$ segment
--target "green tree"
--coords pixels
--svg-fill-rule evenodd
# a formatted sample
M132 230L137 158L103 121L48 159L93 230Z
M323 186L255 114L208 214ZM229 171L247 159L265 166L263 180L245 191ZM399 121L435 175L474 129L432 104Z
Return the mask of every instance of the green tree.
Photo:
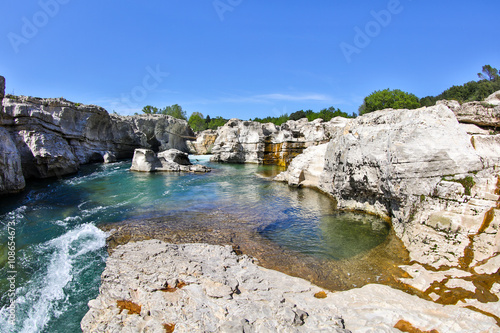
M202 114L198 112L193 112L190 117L188 121L189 124L193 131L198 132L207 129L207 125L204 118L203 114Z
M289 119L292 120L298 120L303 118L307 118L307 114L303 110L299 110L299 111L294 112L290 114Z
M146 105L142 110L143 113L148 114L157 114L159 113L159 109L156 107L150 106L152 105Z
M161 110L161 113L164 114L169 115L173 117L178 119L187 120L186 112L184 111L180 105L176 104L173 104L175 105L165 107L165 108Z
M363 114L371 112L388 108L401 109L414 109L420 107L420 103L418 97L413 94L402 91L398 89L392 90L386 89L374 92L365 98L363 105L359 109L360 114Z
M217 118L212 118L209 123L208 126L209 129L216 129L221 126L225 126L224 125L228 120L223 118L219 116L215 117Z
M485 80L492 81L496 81L500 78L499 71L495 68L494 68L490 65L486 65L482 67L482 73L479 73L477 74L480 79Z

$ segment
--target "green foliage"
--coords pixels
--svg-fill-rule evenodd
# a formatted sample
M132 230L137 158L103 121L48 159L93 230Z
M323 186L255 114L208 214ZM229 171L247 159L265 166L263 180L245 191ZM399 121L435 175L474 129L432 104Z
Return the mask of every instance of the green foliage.
M489 65L486 65L482 67L482 73L478 73L478 77L482 80L495 81L499 79L500 78L498 70Z
M308 117L307 116L306 112L305 112L302 110L294 112L289 116L289 120L298 120L304 118Z
M476 184L473 178L474 177L468 176L466 177L462 179L456 180L456 182L460 183L464 187L464 191L465 195L471 195L471 191L472 187Z
M414 109L420 107L420 103L418 97L413 94L402 91L398 89L392 90L387 89L383 90L376 91L369 95L370 96L365 97L363 105L359 109L359 114L365 114L371 112L388 108L399 109Z
M193 112L190 117L188 121L188 122L190 126L195 132L202 131L206 129L207 129L207 124L204 117L202 113L197 112Z
M278 117L274 117L258 118L254 118L253 121L264 123L273 123L278 126L284 123L289 120L298 120L303 118L307 118L309 122L319 118L325 121L329 121L333 118L338 116L346 118L352 118L356 117L356 114L350 115L346 113L341 111L339 108L335 109L333 106L328 108L323 109L318 112L315 112L311 110L301 110L291 113L290 115L284 114Z
M289 114L284 114L278 117L270 117L270 116L263 118L255 118L252 120L258 122L263 123L272 123L278 126L279 126L284 123L290 119L288 115Z
M209 119L210 120L208 123L207 128L210 129L216 129L221 126L224 126L225 124L228 120L223 118L219 116L216 116L218 117L210 119L207 115L207 119L205 120Z
M175 105L165 107L162 111L163 114L169 115L173 117L178 119L187 120L186 112L184 111L180 105L176 104L173 104Z
M496 91L500 90L500 76L498 70L489 65L485 65L482 69L482 73L478 73L478 77L482 80L478 81L471 81L459 86L453 86L436 96L428 96L421 99L422 106L430 106L435 105L438 100L455 100L461 103L473 101L481 101Z
M165 108L161 109L154 107L150 105L145 106L142 110L143 113L148 114L160 114L169 115L173 117L178 119L187 120L186 115L186 113L179 104L175 104L171 106L166 106Z
M160 113L158 108L156 107L150 106L152 105L146 105L142 110L143 113L148 114L158 114Z

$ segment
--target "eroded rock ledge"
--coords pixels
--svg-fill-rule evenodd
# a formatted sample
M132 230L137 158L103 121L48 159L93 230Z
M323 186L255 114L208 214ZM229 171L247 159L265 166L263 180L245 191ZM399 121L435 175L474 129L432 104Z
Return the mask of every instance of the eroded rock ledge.
M96 162L110 162L123 158L131 158L136 148L144 148L161 151L173 148L189 152L185 139L194 135L187 122L164 115L121 116L108 114L102 107L71 102L61 98L38 98L22 96L10 96L3 98L5 79L0 76L0 101L3 100L3 105L0 104L0 184L0 194L16 192L23 190L26 179L56 177L76 172L81 164Z
M211 150L213 155L212 160L218 162L241 163L274 164L286 167L294 157L300 154L308 147L327 142L336 136L337 131L343 128L349 119L337 117L326 123L320 118L310 122L305 118L297 121L290 120L280 126L269 123L264 124L257 122L232 119L217 130L217 137Z
M494 332L498 330L494 319L477 312L455 306L445 306L436 304L381 285L368 285L362 288L343 292L332 293L321 289L304 280L260 267L249 257L236 255L230 246L195 244L172 245L156 240L120 245L108 259L98 298L89 302L90 309L83 319L81 325L83 332L122 332L127 331L160 332L366 332L375 330L383 332L398 332L395 328L410 325L423 331L436 330L440 332Z

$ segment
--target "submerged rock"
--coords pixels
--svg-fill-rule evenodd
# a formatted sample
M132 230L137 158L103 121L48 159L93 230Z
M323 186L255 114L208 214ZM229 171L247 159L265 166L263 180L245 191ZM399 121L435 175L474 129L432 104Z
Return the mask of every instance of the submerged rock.
M116 332L140 330L163 333L167 326L177 332L339 332L397 331L393 328L403 319L418 329L452 332L493 332L498 329L493 318L456 306L441 306L384 286L368 285L360 289L334 293L323 290L307 281L260 267L250 257L237 255L230 246L195 244L172 245L156 240L150 240L118 246L107 261L106 268L101 277L102 283L98 297L89 302L89 310L81 322L82 332Z
M181 171L186 172L192 172L203 173L208 172L212 169L202 165L192 165L187 154L176 149L171 149L155 154L152 150L146 149L136 149L133 158L131 168L132 171L152 172L157 171L164 171L177 172Z

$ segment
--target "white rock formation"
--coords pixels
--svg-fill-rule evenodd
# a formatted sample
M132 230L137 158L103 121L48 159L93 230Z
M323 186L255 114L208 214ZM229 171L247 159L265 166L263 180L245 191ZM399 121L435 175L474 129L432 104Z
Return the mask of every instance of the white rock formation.
M294 185L307 184L306 175L317 174L323 164L319 183L314 175L308 183L313 186L318 183L317 187L335 198L339 208L365 211L392 219L393 227L410 252L412 259L435 266L467 266L463 261L466 249L471 245L470 235L484 232L481 228L486 215L492 209L496 209L496 173L493 168L500 160L500 149L495 136L476 135L471 137L459 124L453 112L442 103L433 107L414 110L387 110L374 112L349 121L338 135L329 142L325 154L321 149L308 151L294 160L287 171L276 178ZM497 253L497 245L490 247L475 243L473 255L487 260ZM490 230L496 238L496 218L492 219ZM475 237L476 242L487 236Z
M319 187L319 182L322 175L325 164L325 156L328 144L321 144L319 145L310 147L304 150L304 152L293 159L287 170L275 177L274 180L288 182L289 185L294 186Z
M497 91L492 94L485 99L484 102L491 105L500 106L500 91Z
M134 149L142 147L159 151L175 148L187 152L186 139L191 138L193 133L186 121L180 120L164 115L121 116L108 114L103 108L93 105L82 105L70 102L62 98L52 99L45 99L22 96L11 96L3 98L5 80L0 76L0 101L4 101L0 108L0 127L8 131L11 139L0 142L0 150L12 151L12 146L6 147L7 142L14 142L21 160L24 179L60 176L77 171L80 165L92 162L109 162L132 157ZM25 184L21 181L13 184L4 177L0 179L0 194L19 191ZM9 176L10 181L15 179Z
M338 129L343 127L349 119L337 117L328 122L323 122L320 118L308 123L306 118L296 121L289 121L280 126L269 123L264 124L256 122L232 119L219 129L217 138L212 149L212 160L218 162L273 164L287 166L292 159L308 147L328 142L335 134Z
M98 297L89 302L89 310L81 322L82 332L163 332L167 329L176 332L397 332L395 326L402 320L421 330L436 329L441 332L498 332L494 319L476 312L456 306L442 306L385 286L368 285L360 289L334 293L326 292L304 280L259 267L248 256L237 256L229 246L197 244L171 245L155 240L120 245L108 259Z
M203 165L192 165L189 159L188 154L176 149L171 149L155 154L151 149L136 149L133 158L131 168L132 171L150 172L158 171L183 172L193 172L202 173L209 172L211 169Z
M190 153L194 154L201 155L211 154L213 148L218 135L216 130L209 129L204 131L197 133L195 141L188 141L187 143L190 150Z
M438 101L437 104L443 104L448 106L455 113L458 120L462 123L474 124L486 127L495 128L500 126L500 90L488 96L482 103L477 101L464 103L462 105L456 101Z

